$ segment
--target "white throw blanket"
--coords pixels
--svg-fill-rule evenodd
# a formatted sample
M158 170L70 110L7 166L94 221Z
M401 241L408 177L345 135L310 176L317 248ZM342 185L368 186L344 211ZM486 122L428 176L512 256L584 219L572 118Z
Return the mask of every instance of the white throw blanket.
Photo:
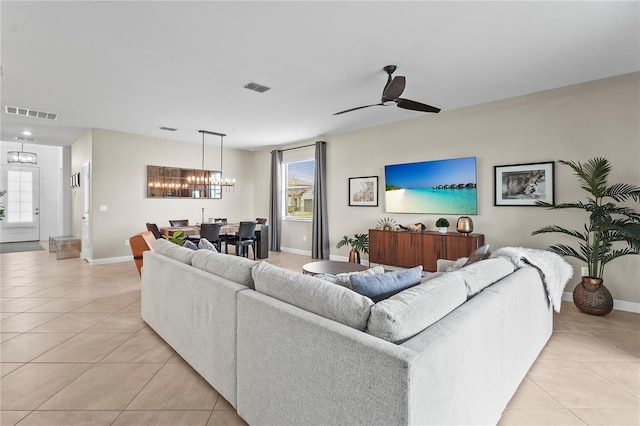
M507 258L517 267L532 266L539 270L546 288L547 295L552 304L555 311L559 313L561 304L562 294L565 286L573 274L573 267L559 255L548 251L528 248L514 247L505 247L499 249L492 253L491 257L503 257Z

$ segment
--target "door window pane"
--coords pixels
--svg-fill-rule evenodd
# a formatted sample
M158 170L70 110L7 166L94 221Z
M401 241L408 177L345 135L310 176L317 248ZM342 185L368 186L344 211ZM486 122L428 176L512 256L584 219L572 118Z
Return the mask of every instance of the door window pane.
M8 223L33 223L33 186L32 173L29 171L13 171L9 170L7 177L8 184L7 197L7 204L6 219Z

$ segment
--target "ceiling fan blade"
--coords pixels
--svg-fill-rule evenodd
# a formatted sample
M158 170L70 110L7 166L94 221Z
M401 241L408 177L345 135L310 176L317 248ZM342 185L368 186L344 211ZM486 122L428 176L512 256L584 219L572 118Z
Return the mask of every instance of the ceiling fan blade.
M401 108L418 111L436 113L440 112L442 109L435 107L414 101L401 98L397 98L397 106Z
M406 80L404 76L396 76L391 82L387 84L383 92L382 97L382 102L395 100L399 98L405 88Z
M334 115L338 115L349 112L357 110L374 106L379 106L383 104L381 103L377 104L375 104L363 106L358 107L349 109L332 114Z

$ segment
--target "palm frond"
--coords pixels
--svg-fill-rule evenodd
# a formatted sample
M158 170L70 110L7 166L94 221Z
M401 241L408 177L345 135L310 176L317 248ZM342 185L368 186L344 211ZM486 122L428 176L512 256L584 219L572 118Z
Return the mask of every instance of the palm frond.
M618 202L622 202L631 199L640 202L640 187L633 185L620 183L622 184L615 184L609 187L605 192L604 196L609 197L613 199Z
M549 225L532 232L532 235L540 234L545 233L560 233L572 236L579 239L583 241L588 241L588 233L581 233L575 230L569 230L556 225Z
M556 244L551 246L547 247L547 250L553 252L562 256L567 256L576 258L585 262L588 262L587 257L579 253L573 248L564 244Z
M602 157L598 157L589 160L584 164L577 162L560 160L561 163L570 166L581 181L581 188L592 194L597 198L601 198L605 193L607 189L607 179L611 169L611 167L607 159Z

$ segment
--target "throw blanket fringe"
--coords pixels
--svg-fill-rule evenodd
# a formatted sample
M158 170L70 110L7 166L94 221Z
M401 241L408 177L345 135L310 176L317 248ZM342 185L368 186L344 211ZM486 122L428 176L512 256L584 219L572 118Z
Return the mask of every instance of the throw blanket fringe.
M561 304L562 294L567 283L571 278L573 274L573 267L559 255L548 251L528 248L516 247L503 247L492 253L491 257L504 257L511 261L518 268L529 266L535 267L540 273L545 286L548 297L553 306L555 312L559 313Z

